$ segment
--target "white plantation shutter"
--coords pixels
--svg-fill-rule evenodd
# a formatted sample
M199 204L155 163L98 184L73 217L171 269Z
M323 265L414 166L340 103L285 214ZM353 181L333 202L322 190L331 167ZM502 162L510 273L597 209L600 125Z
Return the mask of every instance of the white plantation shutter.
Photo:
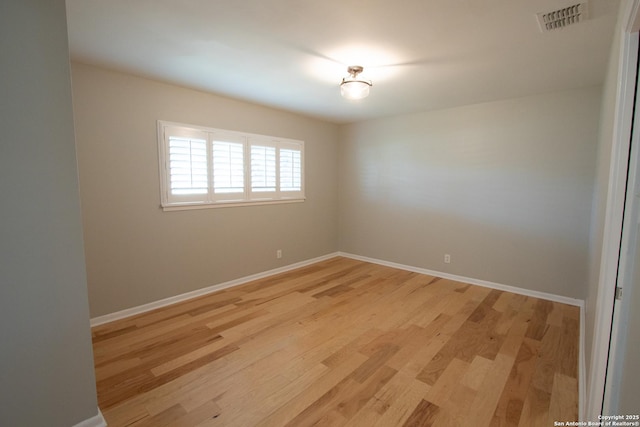
M284 192L296 192L301 191L302 187L302 163L301 165L302 158L300 149L282 148L284 149L280 149L280 190Z
M162 207L166 210L251 204L304 201L304 142L245 133L158 121L160 176Z
M206 133L177 127L166 129L163 140L165 156L164 167L166 171L166 197L169 202L176 203L202 203L208 201L209 183L207 141Z
M208 190L207 157L206 148L206 140L176 137L169 138L169 161L171 189L171 193L175 195L190 194L206 194Z
M251 161L251 192L275 192L277 179L276 156L276 148L272 146L258 145L250 145Z
M213 190L216 195L215 198L219 200L244 198L245 187L244 186L245 179L244 160L244 142L242 138L217 134L214 134L212 145L213 159L212 157L213 175Z

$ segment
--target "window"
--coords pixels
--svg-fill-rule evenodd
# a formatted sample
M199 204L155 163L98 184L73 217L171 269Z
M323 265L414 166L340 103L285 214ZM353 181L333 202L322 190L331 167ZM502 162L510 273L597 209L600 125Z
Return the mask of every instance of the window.
M165 210L227 206L250 204L304 201L304 141L258 135L158 121L158 129L162 206Z
M272 192L276 190L276 147L272 146L254 145L250 145L251 155L251 192Z

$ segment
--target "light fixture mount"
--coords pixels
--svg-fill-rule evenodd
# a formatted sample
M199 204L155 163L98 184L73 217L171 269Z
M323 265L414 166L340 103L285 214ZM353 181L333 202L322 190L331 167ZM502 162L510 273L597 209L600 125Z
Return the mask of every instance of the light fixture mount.
M341 84L340 84L342 96L348 99L355 100L364 98L368 96L372 82L368 80L363 80L357 76L363 71L363 67L358 65L351 65L353 66L348 66L347 71L349 73L349 77L343 78Z
M354 78L356 78L357 74L361 73L363 70L363 66L353 65L352 66L348 66L347 70L350 75Z

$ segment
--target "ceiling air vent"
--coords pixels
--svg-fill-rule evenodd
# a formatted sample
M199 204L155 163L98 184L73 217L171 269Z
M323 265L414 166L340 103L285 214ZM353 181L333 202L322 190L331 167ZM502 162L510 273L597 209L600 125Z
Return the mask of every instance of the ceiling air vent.
M588 1L584 1L579 3L556 10L550 12L538 13L537 17L540 28L542 32L547 32L564 28L565 27L582 22L588 18Z

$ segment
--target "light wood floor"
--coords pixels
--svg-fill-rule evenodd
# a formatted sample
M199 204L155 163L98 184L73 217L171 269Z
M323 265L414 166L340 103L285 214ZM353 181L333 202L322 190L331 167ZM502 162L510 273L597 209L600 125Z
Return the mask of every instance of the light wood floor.
M110 427L123 426L402 426L551 426L554 420L577 420L578 392L577 376L579 308L344 258L333 259L127 319L93 328L93 336L99 405Z

